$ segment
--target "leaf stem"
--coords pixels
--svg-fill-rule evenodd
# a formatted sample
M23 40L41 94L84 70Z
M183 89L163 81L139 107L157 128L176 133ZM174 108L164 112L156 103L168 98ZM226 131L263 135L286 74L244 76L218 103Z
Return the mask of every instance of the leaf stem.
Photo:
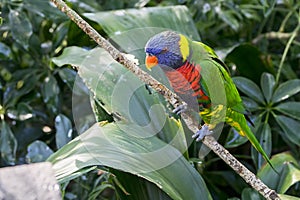
M283 53L278 69L275 81L276 86L277 85L279 81L280 75L282 70L283 64L286 58L288 52L293 41L297 35L298 32L300 28L300 15L298 15L298 24L297 26L292 33L292 34L289 40L288 41Z

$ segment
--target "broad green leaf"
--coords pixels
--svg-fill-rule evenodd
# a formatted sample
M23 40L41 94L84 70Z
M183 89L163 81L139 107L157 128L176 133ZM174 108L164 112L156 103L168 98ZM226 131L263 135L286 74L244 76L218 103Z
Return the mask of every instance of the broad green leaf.
M58 149L65 145L66 144L70 141L71 141L72 137L72 133L73 131L71 121L65 115L61 114L60 114L56 116L55 121L55 125L56 133L55 137L56 141L56 145Z
M260 106L259 105L257 102L250 98L243 96L242 97L241 96L244 106L245 104L246 110L252 111L250 112L256 111L258 110Z
M165 143L161 140L154 136L142 137L143 128L139 127L132 129L130 124L116 123L110 123L101 127L97 123L87 131L63 147L50 157L48 161L52 162L56 177L60 182L64 182L66 178L79 170L89 166L102 165L134 174L152 182L168 194L172 199L212 199L206 187L204 182L199 174L179 152L169 144Z
M281 200L299 200L299 197L292 196L283 194L278 194L278 196L279 196Z
M58 57L56 57L52 58L52 61L57 65L61 67L62 66L68 64L76 66L80 65L82 62L90 52L84 49L79 47L74 46L72 47L68 47L64 49L63 54L62 54Z
M263 200L266 199L262 197L255 189L251 188L246 188L242 191L241 200Z
M93 170L97 169L97 166L93 166L89 167L83 168L73 173L65 178L64 179L62 183L60 184L63 185L68 185L68 182L72 180L81 176L83 176L87 174L89 172Z
M284 132L285 135L290 141L291 142L299 146L300 146L300 136L299 132L300 128L300 122L293 119L292 118L281 115L277 115L276 114L275 119L280 126Z
M17 141L11 129L7 123L3 120L2 119L1 126L0 143L0 147L1 157L6 164L12 165L16 164L16 158L17 144L18 146Z
M95 22L99 23L106 33L111 37L114 35L120 36L122 32L129 31L133 29L140 29L142 34L144 34L151 29L148 27L156 27L156 30L161 29L162 32L163 29L169 29L183 33L196 40L200 40L200 38L191 16L187 7L183 6L172 6L168 7L151 7L139 9L133 9L110 11L106 12L92 13L85 13L84 16ZM134 42L133 46L134 45L140 45L142 41L146 39L141 35L133 35L129 38L127 38L130 42ZM141 30L145 27L145 31ZM120 45L120 41L116 43ZM115 36L114 39L118 39ZM121 46L123 49L124 45ZM141 48L140 46L137 47Z
M240 90L246 95L252 99L258 102L263 104L264 103L264 99L261 91L257 85L252 81L249 79L242 77L234 77L233 80L239 90Z
M293 163L287 162L286 162L282 172L280 181L277 189L278 193L284 193L295 183L300 181L300 172L299 167L296 167Z
M27 147L27 151L26 158L27 163L31 163L42 162L46 160L53 152L47 144L41 141L37 140L36 140Z
M260 168L257 174L258 177L266 184L272 189L276 190L278 187L281 176L275 173L270 166L271 165L265 165L261 168ZM284 152L275 155L271 158L271 162L272 164L276 170L276 171L281 172L284 167L284 163L290 162L296 164L299 168L298 162L291 154L290 152Z
M300 102L294 102L288 101L290 102L284 102L278 105L273 109L275 109L280 112L286 115L295 119L300 120Z
M300 79L292 79L294 80L289 80L279 85L279 87L275 90L272 98L272 102L276 103L277 102L282 101L294 95L299 92L300 92Z
M271 129L268 123L264 123L257 129L256 134L255 134L260 144L264 150L268 157L269 156L271 155L272 145L272 138ZM265 161L261 154L257 152L257 151L252 145L251 150L251 152L252 158L258 169L265 163Z
M12 33L13 38L19 43L26 49L28 48L28 43L29 39L32 34L32 26L30 21L25 13L26 12L21 12L17 10L10 10L9 15L9 21L10 29Z
M261 77L261 88L265 98L266 98L266 101L269 102L272 96L275 84L275 80L273 75L269 73L263 73Z
M258 48L250 44L245 43L240 45L233 49L233 51L228 54L226 59L231 62L233 62L236 66L241 76L246 77L252 80L257 84L259 84L262 73L267 72L272 72L272 65L269 60L267 56L262 53Z

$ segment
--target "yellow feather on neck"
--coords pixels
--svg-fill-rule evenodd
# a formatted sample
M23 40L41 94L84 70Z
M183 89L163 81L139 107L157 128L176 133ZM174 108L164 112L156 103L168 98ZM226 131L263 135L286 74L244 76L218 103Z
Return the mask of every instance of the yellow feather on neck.
M184 35L180 34L179 47L180 45L180 51L183 58L183 61L186 61L190 53L188 40L187 39Z

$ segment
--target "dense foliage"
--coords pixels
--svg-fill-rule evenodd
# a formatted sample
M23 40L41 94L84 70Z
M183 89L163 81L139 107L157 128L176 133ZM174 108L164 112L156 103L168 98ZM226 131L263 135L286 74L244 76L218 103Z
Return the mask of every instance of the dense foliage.
M300 51L300 2L291 0L280 1L270 0L229 1L211 0L207 1L193 0L115 0L109 1L99 0L69 1L69 5L84 17L105 37L117 37L115 32L139 28L143 25L152 24L163 27L169 26L202 41L215 49L217 53L227 64L255 124L255 132L263 147L270 156L274 156L272 160L277 170L281 172L280 176L274 175L270 168L263 165L264 160L249 145L244 138L240 137L226 126L218 141L228 149L252 171L258 174L266 184L280 193L299 197L300 169L299 165L300 129ZM91 53L85 53L97 46L87 36L62 13L47 1L23 0L24 1L0 0L2 23L0 27L0 96L1 132L0 139L0 167L45 161L52 154L50 161L57 163L56 156L75 157L79 155L68 150L73 148L84 153L84 149L77 148L78 139L65 146L69 142L84 132L81 142L96 142L105 149L105 137L99 136L88 129L95 121L92 109L96 116L96 121L101 121L105 130L114 134L119 138L109 138L125 145L135 142L140 148L153 143L160 145L170 140L172 131L186 129L173 118L168 119L166 128L155 137L144 141L138 141L124 136L122 131L133 131L126 128L117 132L112 121L128 117L112 111L121 107L108 105L111 97L103 88L110 88L114 82L108 82L101 88L93 88L87 83L90 77L96 76L100 71L91 72L83 67L79 74L83 81L77 77L77 70L69 64L80 66L87 55L91 56L89 62L100 62L96 59L99 54L109 57L102 51L97 49ZM188 178L193 188L192 179L203 189L202 194L208 192L214 199L239 198L243 199L258 198L257 193L248 187L244 181L213 153L209 153L205 158L198 156L200 145L193 143L174 165L151 174L135 172L130 163L143 158L132 156L132 160L122 160L125 164L120 168L113 160L123 158L119 155L108 153L106 158L94 156L102 162L88 161L92 164L78 164L78 170L61 179L63 196L66 199L168 199L178 192L179 196L185 194L185 188L175 188ZM148 102L145 107L138 107L130 114L140 116L143 108L149 109L151 105L159 102L169 110L169 105L159 96L155 94L145 97L150 92L144 88L136 94L136 102ZM142 15L138 10L129 10L124 16L109 12L98 12L111 10L152 7L153 18L144 18L148 13L144 10ZM126 49L132 39L123 39L113 41L121 49L133 54L142 62L142 46L137 53ZM174 6L185 5L189 9L174 7L165 13L155 7ZM116 66L115 76L120 76L126 72L121 66ZM137 117L138 123L143 123L150 119L146 117ZM159 111L154 112L157 116L157 124L163 114ZM181 20L190 16L193 20L185 24ZM169 169L182 174L168 174ZM154 15L167 15L163 18L155 18ZM142 163L136 170L143 169ZM156 179L166 181L160 184ZM180 150L182 143L175 147ZM180 20L175 25L172 20ZM190 170L189 176L183 177ZM99 21L94 16L100 16ZM161 190L156 185L162 185ZM104 62L113 62L108 59ZM140 45L140 40L135 38Z

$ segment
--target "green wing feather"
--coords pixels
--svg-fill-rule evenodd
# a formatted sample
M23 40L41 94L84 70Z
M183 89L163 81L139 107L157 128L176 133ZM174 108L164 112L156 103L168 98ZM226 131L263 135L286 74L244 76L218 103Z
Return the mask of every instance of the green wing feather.
M196 64L200 66L201 74L202 78L201 81L205 81L207 84L201 84L206 86L208 88L205 88L208 92L212 102L215 102L215 106L200 113L200 114L204 121L213 127L218 123L224 121L234 128L235 128L238 133L243 136L246 136L251 143L255 148L264 158L270 165L274 169L270 161L270 160L258 141L248 125L245 116L245 109L243 105L242 100L232 79L227 71L224 63L220 61L215 53L211 48L204 44L199 42L194 42L190 41L189 43L192 50L192 57L190 58L191 62ZM223 95L227 96L222 98L222 94Z

